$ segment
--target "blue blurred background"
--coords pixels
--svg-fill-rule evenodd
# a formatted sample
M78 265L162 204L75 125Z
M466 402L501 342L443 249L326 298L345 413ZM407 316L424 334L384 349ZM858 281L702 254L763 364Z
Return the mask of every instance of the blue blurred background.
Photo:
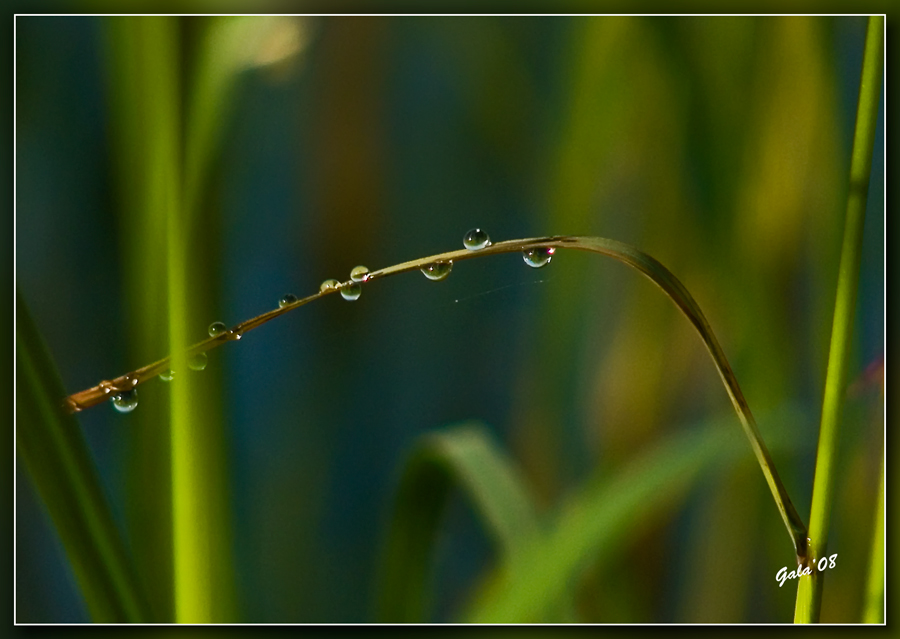
M805 448L776 461L802 516L807 520L866 19L862 18L282 18L274 22L237 77L215 142L201 198L196 265L207 315L187 318L196 342L214 319L231 325L275 307L283 294L310 295L326 277L344 279L357 263L373 269L460 247L464 232L478 225L497 240L555 234L601 235L634 244L662 261L686 284L707 314L755 412L802 406ZM594 474L614 469L663 433L731 410L716 371L688 323L654 287L621 265L592 255L562 251L543 270L530 270L514 254L459 263L443 283L410 274L375 283L353 304L332 296L297 310L212 353L204 377L213 388L227 466L225 496L231 531L222 531L234 560L236 620L257 622L363 622L371 619L379 552L405 454L423 432L475 417L486 422L522 469L530 490L545 512ZM129 146L116 122L116 47L107 17L19 17L16 21L16 279L71 393L166 355L135 336L149 315L133 300L152 261L134 263L138 236L121 167L145 150ZM788 621L795 591L774 586L773 574L792 554L757 467L750 463L735 468L645 524L611 569L584 577L577 606L584 621ZM155 380L140 386L141 405L127 416L102 405L78 415L116 515L160 609L167 610L166 521L157 519L160 494L157 430L168 387ZM850 399L831 546L845 557L846 574L829 580L822 620L857 620L883 433L880 393L863 388ZM16 492L16 615L19 622L85 622L88 614L55 533L20 464ZM884 357L883 97L866 223L851 382ZM453 499L437 548L433 621L454 621L494 554L465 499ZM717 538L749 549L738 567L742 579L722 580L715 559ZM212 19L179 18L185 84L201 34ZM663 539L648 554L645 539Z

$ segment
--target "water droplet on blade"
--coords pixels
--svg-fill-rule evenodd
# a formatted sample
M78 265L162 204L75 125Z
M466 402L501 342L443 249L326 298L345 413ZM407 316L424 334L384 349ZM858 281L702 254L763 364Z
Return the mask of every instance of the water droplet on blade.
M369 269L364 266L356 266L351 270L350 277L352 281L357 282L366 282L369 278Z
M419 270L429 279L435 281L443 280L450 274L453 265L452 261L438 261L424 266Z
M486 232L478 228L475 228L468 231L463 238L464 247L469 250L478 250L483 249L491 245L490 238Z
M169 382L172 381L175 375L175 371L171 369L168 369L159 374L159 379L165 382Z
M201 371L205 369L207 365L208 358L205 352L201 352L188 357L188 367L192 370L197 371Z
M320 288L320 292L325 292L330 290L334 290L338 288L339 284L338 280L334 279L327 279L321 283Z
M346 300L351 301L356 300L360 297L362 288L359 283L353 283L341 287L340 292L342 297Z
M278 303L279 308L283 308L298 301L298 299L295 295L291 294L287 294L281 298Z
M534 268L539 268L544 266L550 262L555 251L555 247L535 247L523 251L523 258L526 264Z
M227 329L226 325L222 322L214 322L209 325L208 332L211 337L215 337L224 333Z
M114 408L121 413L128 413L134 410L138 403L137 392L135 388L130 390L121 392L114 395L110 400Z

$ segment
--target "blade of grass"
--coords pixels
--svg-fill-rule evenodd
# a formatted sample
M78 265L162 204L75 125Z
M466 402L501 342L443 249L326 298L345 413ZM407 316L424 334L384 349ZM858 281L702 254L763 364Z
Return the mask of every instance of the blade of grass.
M215 244L219 236L205 228L210 212L202 203L223 131L233 105L232 96L240 75L248 66L280 18L212 17L198 21L196 57L191 63L179 116L184 118L184 128L178 140L183 146L178 207L169 209L176 217L170 218L169 262L171 353L184 353L191 327L214 313L215 301L209 282L218 280ZM176 565L177 592L181 593L178 621L231 622L238 616L234 577L226 436L221 415L220 386L211 370L185 387L189 375L181 375L172 389L173 500L177 534ZM185 364L173 360L173 370L187 372Z
M167 76L159 70L167 59L159 54L142 17L101 18L106 38L107 87L118 208L119 261L126 312L128 358L134 361L144 361L168 348L167 236L164 193L158 182L171 170L167 147L172 142L164 130L171 116L158 102L169 93L163 84ZM152 393L142 395L141 408L131 418L134 423L129 463L128 509L130 541L153 606L164 621L174 622L173 571L170 435L168 392Z
M58 372L20 293L17 290L16 305L17 386L16 435L18 452L57 529L93 620L99 622L146 622L152 620L134 569L103 493L97 472L76 420L62 409L59 399L65 394Z
M493 442L485 426L477 423L468 423L425 435L418 441L407 463L401 480L385 549L381 585L378 592L377 617L380 622L425 622L428 609L428 578L435 535L439 521L451 489L458 486L473 503L487 531L494 541L504 562L512 561L539 532L532 504L512 463Z
M598 566L611 559L640 521L682 494L705 473L716 465L731 464L747 453L744 444L718 420L708 426L671 436L629 463L623 470L610 479L584 487L566 503L546 536L533 544L512 563L509 569L467 615L467 620L480 623L524 623L541 622L546 611L588 566ZM802 417L791 410L778 416L777 421L784 424L795 423ZM789 438L791 431L783 428L777 442L781 446L793 445Z
M877 624L884 623L884 519L884 458L882 460L878 494L876 498L876 508L872 546L863 618L863 623L870 624Z
M808 559L812 562L826 553L830 513L833 500L834 472L838 426L842 413L852 332L853 316L855 311L865 215L882 79L884 35L884 16L871 16L868 21L856 123L851 160L849 188L844 233L839 270L833 323L818 443L809 530L810 548ZM799 579L794 619L796 623L817 623L820 613L824 573L815 570Z
M681 282L656 259L634 247L614 240L596 237L549 236L550 237L503 241L475 251L463 249L417 259L371 272L363 282L346 281L241 323L221 334L190 347L189 354L204 352L227 342L239 340L243 334L299 307L349 286L362 286L381 278L421 269L436 262L455 262L491 255L537 249L549 250L551 254L558 248L574 249L606 255L626 264L645 275L673 301L695 328L711 356L754 452L793 543L798 561L803 561L807 551L807 529L797 513L775 468L749 407L726 357L699 306ZM166 358L111 381L105 381L92 388L74 394L65 400L69 411L78 411L101 402L108 389L131 388L165 369L170 361Z

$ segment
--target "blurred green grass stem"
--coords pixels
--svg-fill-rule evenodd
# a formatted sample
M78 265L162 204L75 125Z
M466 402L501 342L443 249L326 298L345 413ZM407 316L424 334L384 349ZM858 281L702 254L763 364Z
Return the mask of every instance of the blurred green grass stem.
M884 488L884 459L882 459L878 493L876 499L876 508L872 548L870 559L869 573L863 617L863 623L879 624L884 622Z
M884 35L884 16L871 16L868 21L855 130L851 159L849 189L825 388L817 452L810 521L810 565L826 552L831 508L833 503L834 469L839 422L842 414L854 313L856 304L865 215L882 79ZM821 605L823 574L815 570L799 580L794 619L796 623L814 623L819 621Z

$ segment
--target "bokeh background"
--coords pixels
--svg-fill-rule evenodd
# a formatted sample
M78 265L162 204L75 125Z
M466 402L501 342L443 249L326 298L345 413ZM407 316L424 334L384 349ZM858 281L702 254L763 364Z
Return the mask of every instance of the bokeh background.
M170 18L175 50L181 93L173 99L154 90L158 59L131 18L19 17L16 21L16 281L54 355L67 391L72 393L166 355L166 312L158 302L165 269L147 174L162 112L177 113L182 137L200 151L184 160L191 194L190 337L198 342L215 319L230 325L271 309L284 293L311 294L325 278L344 279L357 263L376 268L460 247L463 233L478 225L497 240L555 234L601 235L636 245L662 261L686 284L710 320L765 434L776 427L763 416L791 408L804 416L789 423L793 443L775 461L803 519L808 516L866 18L500 18ZM443 283L409 274L374 283L352 304L335 295L297 310L215 351L197 381L197 403L208 420L210 453L221 471L210 495L224 524L210 542L220 548L228 620L252 622L362 622L373 620L380 552L404 460L419 435L471 418L484 421L519 468L539 510L548 520L565 497L599 475L611 475L661 436L730 414L730 404L707 353L684 317L649 282L620 264L594 255L561 251L540 271L511 254L460 263ZM793 561L793 551L748 444L746 459L707 478L638 524L603 565L586 565L575 587L577 618L587 622L788 622L793 616L795 581L779 589L774 574ZM829 546L840 558L826 580L823 622L860 620L883 436L884 252L883 95L868 206L852 364ZM167 410L169 387L155 380L139 387L140 405L128 416L101 405L78 416L114 511L156 609L171 616ZM19 463L16 494L16 615L18 622L86 622L88 613L49 519ZM442 522L434 563L432 621L456 621L497 557L467 499L455 495Z

